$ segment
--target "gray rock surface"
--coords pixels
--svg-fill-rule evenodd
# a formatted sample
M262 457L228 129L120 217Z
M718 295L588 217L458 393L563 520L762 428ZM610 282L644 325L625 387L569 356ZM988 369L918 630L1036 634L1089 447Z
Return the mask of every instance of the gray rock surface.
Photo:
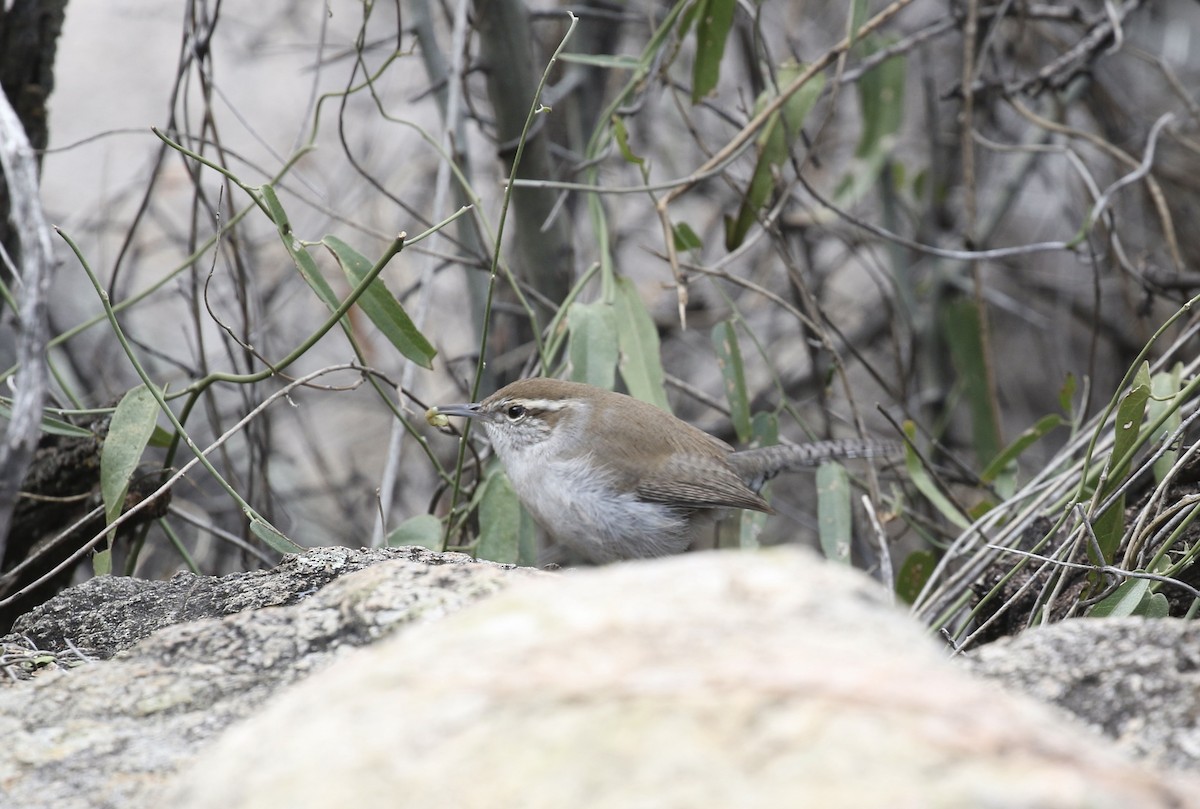
M503 587L510 579L541 574L473 561L459 554L435 554L419 549L374 552L324 547L290 558L274 572L214 579L178 576L167 583L106 578L66 591L22 626L43 644L58 636L101 655L130 645L110 659L43 673L26 682L5 678L0 697L0 806L74 808L162 806L149 798L175 770L190 764L198 749L239 718L253 714L273 692L323 667L354 645L372 642L401 626L439 618ZM301 599L292 606L268 606Z
M1060 713L969 675L906 616L884 604L876 586L864 577L793 550L758 553L707 553L564 574L517 586L442 621L355 651L286 692L207 750L160 803L190 809L312 808L353 806L483 807L824 807L1183 807L1200 805L1200 782L1188 774L1163 774L1124 758L1108 743Z
M1066 709L1134 755L1162 765L1200 770L1200 624L1194 621L1124 618L1116 619L1077 619L1028 630L1019 636L982 647L966 659L975 672L998 680L1014 692L1028 694Z
M165 582L118 576L96 577L68 590L16 620L11 634L0 639L5 644L27 643L39 649L57 652L75 648L88 656L105 659L165 626L263 608L296 604L336 578L389 559L405 559L435 568L441 565L474 563L464 554L440 554L417 547L394 549L354 550L342 547L322 547L287 557L275 568L217 577L179 573Z
M1200 780L1140 764L1064 714L969 674L863 576L796 551L706 554L550 575L413 549L372 552L323 547L289 559L274 571L215 579L183 576L164 583L105 578L71 589L21 622L25 635L52 650L82 649L95 661L0 684L0 806L87 809L388 806L421 807L856 807L1184 807L1200 805ZM1124 739L1141 738L1163 716L1192 729L1183 715L1137 713L1135 697L1186 689L1179 710L1192 705L1192 639L1179 622L1156 622L1179 636L1147 640L1140 622L1094 621L1040 631L1066 665L1058 682L1016 684L1074 710L1090 686L1121 720L1099 725ZM1021 642L983 649L969 664L985 671L1028 672ZM1107 625L1125 678L1095 671ZM1169 685L1157 678L1171 664L1183 678ZM1147 643L1155 649L1140 664L1134 659Z

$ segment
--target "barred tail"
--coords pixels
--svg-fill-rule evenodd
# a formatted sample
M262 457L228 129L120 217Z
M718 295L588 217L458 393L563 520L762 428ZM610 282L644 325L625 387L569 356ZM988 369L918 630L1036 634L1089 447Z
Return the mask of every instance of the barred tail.
M903 451L903 445L897 442L873 439L843 438L800 444L786 444L736 451L730 455L729 460L736 472L755 491L778 473L816 466L826 461L840 459L899 457Z

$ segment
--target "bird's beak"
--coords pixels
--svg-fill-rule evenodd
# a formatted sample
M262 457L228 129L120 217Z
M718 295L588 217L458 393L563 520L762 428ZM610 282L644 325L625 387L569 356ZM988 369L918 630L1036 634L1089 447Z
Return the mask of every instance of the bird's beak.
M426 420L431 426L441 429L449 428L448 416L459 416L471 419L478 419L482 417L479 411L480 405L472 403L435 406L430 408L425 413Z
M438 405L431 409L436 415L451 416L458 416L473 419L477 419L481 418L480 407L479 403L463 403L459 404Z

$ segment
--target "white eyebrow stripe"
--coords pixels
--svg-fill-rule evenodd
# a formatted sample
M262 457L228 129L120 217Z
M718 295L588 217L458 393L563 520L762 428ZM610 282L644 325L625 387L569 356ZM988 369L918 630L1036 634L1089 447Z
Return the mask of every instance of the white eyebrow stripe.
M520 404L528 408L543 411L559 411L571 405L570 401L559 400L537 399L525 399L515 398L508 401L508 404Z

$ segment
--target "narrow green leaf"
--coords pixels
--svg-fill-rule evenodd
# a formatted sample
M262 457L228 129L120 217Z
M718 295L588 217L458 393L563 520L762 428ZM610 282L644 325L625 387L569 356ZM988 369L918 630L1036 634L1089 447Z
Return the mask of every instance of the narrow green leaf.
M854 48L857 43L857 33L867 19L868 4L866 0L852 0L848 26L847 38L850 48Z
M749 399L746 387L743 361L734 325L728 320L717 324L712 328L711 339L716 356L718 367L721 372L727 399L730 406L732 420L739 442L746 443L751 440L751 420Z
M629 145L628 138L628 133L624 121L620 116L614 115L612 119L613 132L619 149L626 162L640 166L645 164L644 158L638 156L634 153Z
M1074 412L1074 397L1077 387L1077 381L1074 374L1068 373L1059 392L1059 405L1065 416L1069 419L1073 418Z
M436 516L429 514L421 514L409 518L396 527L387 535L386 542L387 547L418 546L437 551L442 551L444 527L441 520Z
M669 411L660 354L660 343L656 327L633 282L627 278L617 276L614 280L616 322L620 354L619 369L631 395Z
M759 548L759 538L769 515L761 512L746 510L739 511L738 548L748 549ZM751 423L752 438L749 445L756 447L776 445L779 441L778 434L778 420L775 414L770 412L754 413ZM768 481L759 493L769 501L769 490L771 485Z
M987 383L986 370L988 359L985 354L982 320L975 299L961 298L944 306L941 317L945 342L949 347L958 382L961 387L971 415L975 454L981 460L995 458L1001 451L998 410Z
M919 457L910 445L905 445L905 465L910 479L922 495L950 522L963 530L969 526L968 520L940 490L924 468ZM907 420L903 425L910 442L915 441L916 431L915 425Z
M675 223L672 229L675 246L677 251L699 250L703 248L703 243L700 238L686 222Z
M273 222L281 232L291 233L290 221L273 187L269 184L265 184L259 188L264 203L268 209Z
M1131 387L1136 387L1143 386L1149 388L1151 384L1151 378L1149 362L1144 360L1135 374Z
M989 483L994 480L1030 446L1045 436L1051 431L1064 423L1062 417L1056 414L1050 414L1040 419L1032 427L1028 428L1002 452L996 455L979 476L984 483Z
M97 577L111 575L112 569L112 551L111 547L107 547L94 553L92 559L93 575Z
M600 302L586 304L572 303L568 309L567 322L569 331L568 354L570 369L569 375L572 380L586 383L609 390L613 389L619 354L615 309L612 305Z
M106 523L111 523L121 514L129 484L153 433L159 407L151 391L144 384L128 391L122 398L112 416L108 433L101 449L101 489L105 510Z
M915 173L912 183L912 196L916 199L923 200L927 198L927 185L930 181L930 172L926 169L922 169Z
M1158 429L1151 435L1151 441L1157 443L1163 441L1181 425L1181 407L1182 403L1177 395L1181 391L1183 364L1177 362L1169 372L1163 372L1153 375L1151 382L1151 396L1148 404L1147 421L1153 423L1165 414L1169 414ZM1178 450L1168 450L1155 461L1153 468L1156 481L1161 482L1174 464L1178 457Z
M936 566L938 557L931 551L925 550L919 550L910 553L896 575L895 590L897 597L906 603L910 604L914 603Z
M401 305L389 291L381 279L376 277L358 299L357 304L402 355L430 370L436 351L411 320ZM335 257L349 281L357 287L372 269L374 263L335 236L326 236L322 241Z
M737 548L751 550L759 548L761 544L760 538L769 515L765 513L751 510L737 510Z
M479 506L480 537L476 549L476 557L503 563L516 563L520 554L520 535L522 528L522 509L510 482L505 474L498 472L489 477L485 483L486 488Z
M818 504L818 525L820 544L827 559L849 565L851 561L852 516L851 503L851 489L847 472L841 464L828 461L817 468L816 481Z
M1131 466L1130 462L1120 463L1120 459L1129 453L1134 446L1140 433L1150 392L1148 365L1144 364L1134 379L1134 385L1118 404L1113 448L1108 460L1107 479L1100 495L1101 501L1120 486L1128 476ZM1112 564L1124 530L1125 522L1125 498L1122 494L1109 508L1093 519L1093 526L1103 559L1091 561ZM1089 547L1089 555L1095 555ZM1113 468L1118 462L1120 467Z
M800 137L804 120L820 97L824 86L824 74L818 74L809 80L787 100L780 112L773 115L764 126L757 139L758 157L749 187L736 217L726 219L726 248L732 250L740 245L751 227L757 220L758 213L769 204L774 192L778 168L788 160L792 144ZM804 66L793 62L780 67L777 77L780 88L788 86L804 72ZM776 87L762 93L756 103L756 111L763 109L779 93Z
M685 38L695 20L698 15L704 8L705 4L700 0L692 0L683 11L679 18L678 33L678 38L681 40Z
M1089 617L1125 617L1133 615L1148 592L1151 582L1142 578L1131 578L1122 583L1115 591L1094 606L1089 613Z
M340 303L336 294L321 274L314 260L292 231L286 214L273 188L269 185L263 185L260 190L264 201L271 213L282 242L305 281L316 294L331 310L335 310ZM343 317L343 325L348 329L348 321Z
M727 38L733 22L735 0L700 0L697 4L696 27L696 54L693 66L692 104L697 103L715 89L719 78L720 64L723 58Z
M301 553L304 549L295 543L279 531L274 526L258 518L250 517L250 531L269 547L281 554Z
M149 441L149 445L158 448L165 448L170 446L173 441L174 433L166 430L159 426L155 425L153 432Z
M849 205L856 203L879 187L882 173L893 165L893 154L904 114L907 64L904 56L895 56L875 66L861 77L857 85L862 127L855 155L849 170L835 190L835 198L840 204ZM864 39L856 50L865 57L893 44L896 39L874 36Z
M87 438L95 436L92 431L48 415L43 415L40 421L40 431L47 434L76 438ZM11 404L7 401L0 401L0 419L11 420L12 416Z
M863 126L855 156L865 159L874 154L891 152L895 145L895 138L903 122L905 98L907 63L903 56L893 56L863 74L857 85L863 120ZM862 41L864 56L868 56L894 43L895 37L868 37Z
M87 429L53 417L43 415L40 421L41 432L65 437L84 438L94 437L94 433ZM0 415L5 416L10 415L11 411L9 413Z

